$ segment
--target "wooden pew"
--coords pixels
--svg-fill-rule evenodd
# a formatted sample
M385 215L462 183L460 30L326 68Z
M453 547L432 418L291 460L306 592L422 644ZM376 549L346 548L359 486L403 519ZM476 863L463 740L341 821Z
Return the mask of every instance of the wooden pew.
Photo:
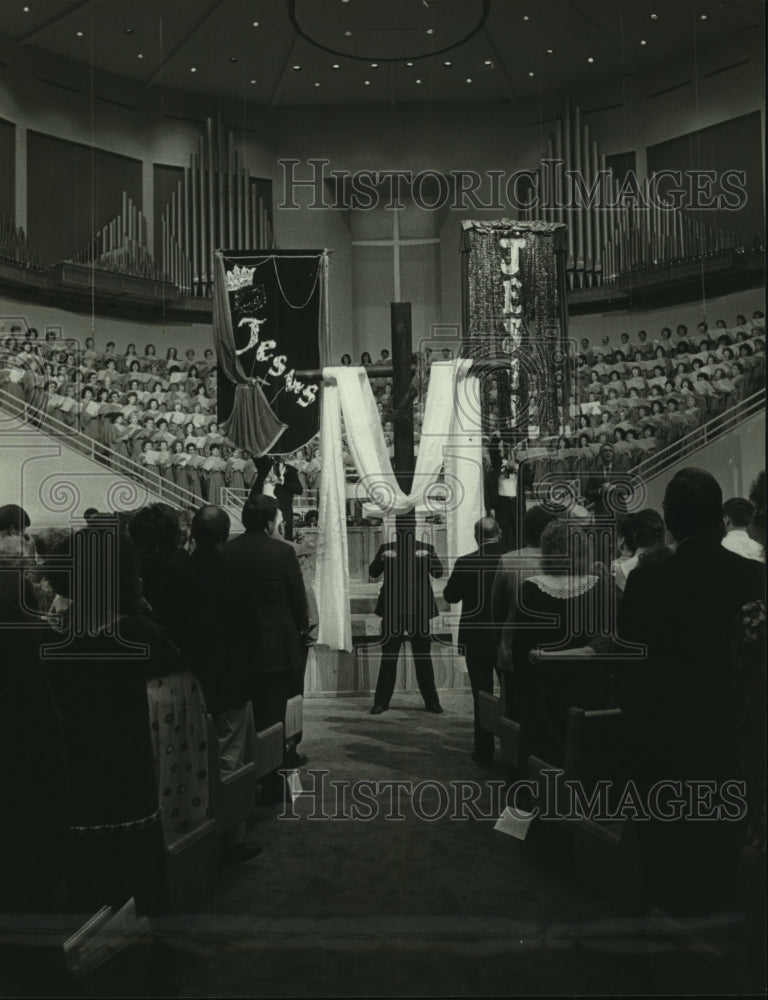
M286 708L285 723L285 731L284 735L286 741L297 735L303 729L303 699L301 695L296 695L288 700Z
M181 913L189 903L213 889L218 873L219 838L215 821L210 818L196 828L166 847L167 902L171 913Z
M575 873L579 879L628 910L638 910L644 902L641 876L637 826L633 821L599 822L587 817L568 821L573 837ZM620 767L621 715L620 709L586 711L572 706L569 712L564 771L566 778L581 781L588 795L597 779L611 780L617 788L622 782Z
M480 691L478 699L479 717L482 728L496 736L500 736L500 722L502 715L502 702L501 698L484 691Z

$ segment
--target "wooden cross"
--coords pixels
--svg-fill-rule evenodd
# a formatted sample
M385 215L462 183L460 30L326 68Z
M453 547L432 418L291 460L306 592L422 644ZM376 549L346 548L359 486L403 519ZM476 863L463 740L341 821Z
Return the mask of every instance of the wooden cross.
M401 238L399 221L400 217L400 212L396 210L392 212L393 235L391 239L364 239L351 241L353 246L370 247L376 246L387 247L392 247L393 253L393 292L394 304L398 304L401 297L401 247L408 246L440 244L439 238L416 237L410 238Z

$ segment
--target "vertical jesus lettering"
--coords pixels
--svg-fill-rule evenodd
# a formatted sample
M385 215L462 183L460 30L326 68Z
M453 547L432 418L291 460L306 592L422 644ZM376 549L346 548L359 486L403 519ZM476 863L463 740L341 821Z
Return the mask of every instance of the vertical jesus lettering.
M246 377L259 384L274 415L287 426L274 449L282 454L290 453L308 442L318 431L318 385L308 384L296 377L296 370L316 369L319 364L319 338L323 251L282 251L261 255L225 251L223 255L226 275L227 294L236 354ZM219 374L219 392L224 392L224 401L234 398L234 386Z

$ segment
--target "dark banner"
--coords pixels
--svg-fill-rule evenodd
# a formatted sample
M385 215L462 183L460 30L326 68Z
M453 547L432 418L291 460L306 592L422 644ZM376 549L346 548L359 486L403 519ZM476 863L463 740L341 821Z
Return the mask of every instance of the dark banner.
M287 454L307 443L319 431L320 383L302 381L294 375L297 370L318 368L320 363L320 338L322 295L324 276L324 251L290 250L259 254L252 252L222 251L235 354L244 375L259 384L274 415L287 426L271 450L278 454ZM218 422L225 422L232 412L236 386L218 366Z

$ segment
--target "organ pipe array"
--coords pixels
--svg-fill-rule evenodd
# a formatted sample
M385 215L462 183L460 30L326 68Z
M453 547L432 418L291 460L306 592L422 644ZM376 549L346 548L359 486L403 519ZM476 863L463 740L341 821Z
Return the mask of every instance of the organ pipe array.
M0 257L11 260L22 266L40 268L41 264L38 255L30 246L24 229L16 226L14 221L2 215L0 219Z
M162 238L164 269L176 275L187 260L190 265L190 285L192 295L211 297L213 288L214 256L216 249L270 249L273 245L270 209L266 192L259 191L259 182L252 177L244 162L244 157L235 146L232 132L225 133L220 117L214 122L209 118L206 122L205 134L200 137L197 152L193 154L160 221Z
M184 295L211 297L213 289L214 254L217 249L272 249L271 197L264 183L252 177L244 162L244 157L235 146L233 135L225 132L220 117L215 123L209 117L204 133L161 217L155 224L159 229L159 262L155 261L148 247L147 222L142 212L123 191L121 212L100 231L73 261L132 275L170 282Z
M190 294L191 284L191 267L178 246L163 243L163 259L161 267L157 267L147 244L147 223L144 214L123 191L121 212L103 227L85 248L73 258L75 263L86 264L123 274L174 283L183 294Z
M655 185L651 178L638 181L635 194L621 199L622 181L609 166L579 109L567 102L552 134L532 183L536 198L525 198L532 203L519 209L521 219L566 223L568 227L568 249L567 272L569 287L580 288L615 284L617 279L628 272L692 260L723 251L744 249L743 233L706 225L669 203L665 206L659 197L653 198Z

